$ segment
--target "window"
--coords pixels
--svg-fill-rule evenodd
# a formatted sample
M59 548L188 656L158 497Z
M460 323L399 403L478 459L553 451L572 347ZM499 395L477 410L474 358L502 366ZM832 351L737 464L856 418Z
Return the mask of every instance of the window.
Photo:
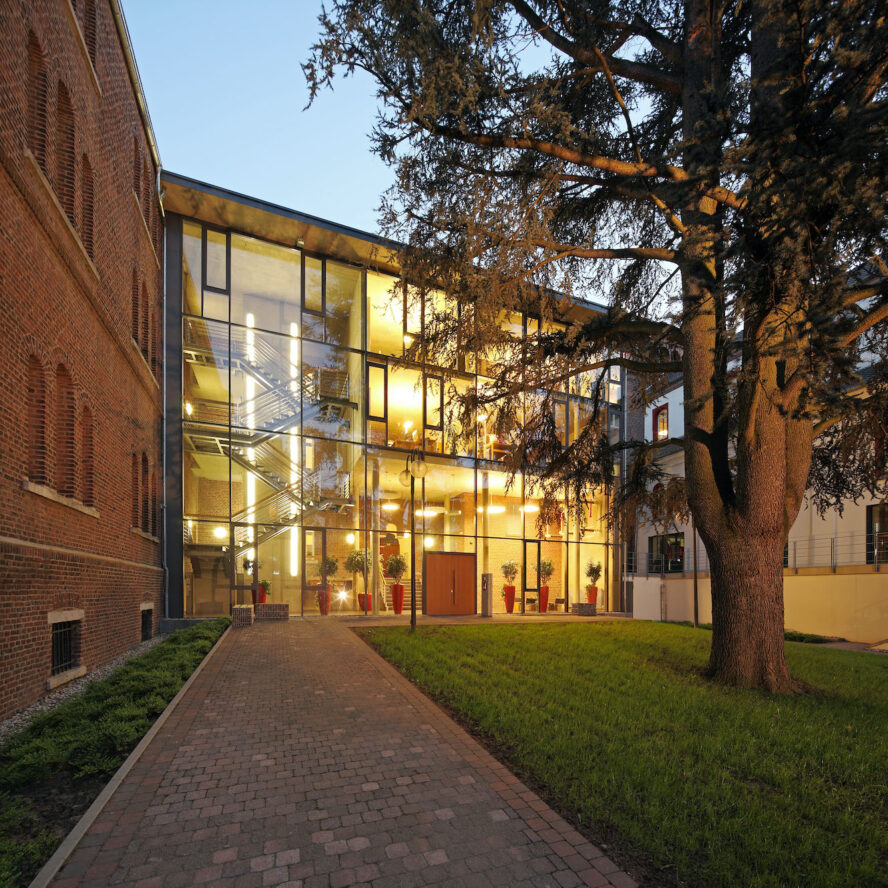
M97 40L97 10L95 0L86 0L84 7L84 14L83 25L84 37L90 61L94 69L96 68Z
M31 355L28 360L28 479L39 484L46 484L46 388L44 372L42 364L36 356Z
M131 528L138 528L140 521L140 515L139 506L140 502L139 479L139 460L137 454L133 453L131 459Z
M669 435L668 405L663 405L654 409L652 416L652 422L653 440L658 441L667 439Z
M157 377L158 371L158 361L157 346L158 334L155 314L152 310L149 327L150 333L150 365L152 373Z
M148 533L150 529L149 508L149 476L148 459L146 454L142 452L141 459L140 492L141 494L141 521L140 525L143 532Z
M153 608L143 608L141 611L141 641L146 641L151 639L153 632Z
M143 280L141 287L140 313L140 335L139 342L143 356L147 362L150 356L149 351L149 329L150 325L148 305L148 299L147 286Z
M75 668L79 665L80 655L80 621L75 619L70 621L56 622L52 624L51 675L55 676Z
M883 564L888 563L888 502L868 506L866 510L866 562L870 564L874 563Z
M141 181L142 169L141 154L137 139L134 135L133 140L133 167L132 188L137 198L140 198L141 192Z
M57 490L65 496L72 497L76 496L75 479L75 405L73 385L68 371L61 363L56 369L56 408L55 441L56 461L55 484Z
M82 167L81 181L82 185L81 198L81 220L80 233L83 244L90 258L94 260L94 188L93 175L90 163L86 155L82 156Z
M46 157L47 127L47 78L45 58L35 35L31 31L28 42L28 65L29 69L28 92L28 146L45 174L47 170Z
M132 339L138 343L140 332L140 319L139 284L137 271L134 267L132 274L131 305L131 331Z
M305 256L303 269L302 312L303 336L317 341L357 348L362 347L362 312L363 274L359 268L331 261Z
M70 94L61 80L58 85L57 117L56 124L56 189L60 204L72 225L76 225L75 218L75 137L74 114Z
M684 572L684 532L650 537L648 541L648 573L659 573Z
M80 499L87 506L94 506L94 484L93 419L90 409L85 407L81 413L80 428L81 466L81 481Z
M368 422L367 435L367 442L385 445L387 441L388 377L387 365L368 362L367 367L367 418Z
M152 473L150 485L150 531L151 535L156 537L158 532L158 501L157 478L156 473Z
M442 449L443 437L444 395L444 384L442 376L429 375L425 376L423 413L425 431L424 450L440 453Z

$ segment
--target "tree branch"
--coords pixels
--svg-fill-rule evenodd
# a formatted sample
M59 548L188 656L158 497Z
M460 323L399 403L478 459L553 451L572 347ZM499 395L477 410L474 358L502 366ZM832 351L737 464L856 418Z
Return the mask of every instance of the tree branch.
M601 70L600 65L594 53L578 45L557 32L534 11L525 0L512 0L512 5L525 21L544 39L561 52L595 70ZM608 60L614 73L632 80L638 81L672 93L680 94L683 86L682 78L649 65L609 56Z
M855 340L870 329L888 318L888 302L885 302L867 315L850 331L839 339L839 344L844 347L849 345Z
M678 182L687 182L690 177L684 169L670 165L657 166L653 164L623 161L601 155L590 155L550 141L527 137L517 137L480 133L465 132L457 128L436 124L424 118L416 118L417 124L431 133L482 147L527 150L531 150L572 163L629 177L655 178L659 177ZM747 206L747 200L720 186L694 186L699 188L702 195L741 211Z

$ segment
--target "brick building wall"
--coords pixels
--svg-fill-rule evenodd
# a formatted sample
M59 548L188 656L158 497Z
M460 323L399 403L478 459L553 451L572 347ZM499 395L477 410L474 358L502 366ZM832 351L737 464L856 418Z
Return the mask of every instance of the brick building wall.
M5 420L0 424L0 719L44 694L51 673L52 612L83 610L78 633L81 666L91 670L139 642L141 604L153 603L155 624L161 614L162 578L158 515L161 484L161 390L162 224L155 186L157 171L110 2L103 0L11 0L0 5L0 352L0 406Z

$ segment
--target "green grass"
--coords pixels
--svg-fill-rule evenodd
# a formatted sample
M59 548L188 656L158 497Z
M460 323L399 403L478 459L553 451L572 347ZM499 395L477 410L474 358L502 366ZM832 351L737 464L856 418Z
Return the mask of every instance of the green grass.
M176 632L143 655L129 660L109 678L91 683L81 695L36 718L26 729L10 738L0 750L0 888L24 885L47 859L97 791L120 766L231 622L225 618L201 623Z
M792 672L821 693L775 697L713 685L701 677L712 634L676 625L625 621L576 625L420 627L413 637L403 627L369 628L360 634L425 691L476 729L497 753L575 823L653 873L656 880L696 886L885 886L888 876L888 657L788 643L787 654Z
M815 634L786 629L784 632L784 637L785 641L800 642L812 644L825 644L834 641L846 641L842 638L830 638ZM689 627L693 625L690 621L669 621L671 624ZM711 631L712 627L712 623L699 623L697 628Z

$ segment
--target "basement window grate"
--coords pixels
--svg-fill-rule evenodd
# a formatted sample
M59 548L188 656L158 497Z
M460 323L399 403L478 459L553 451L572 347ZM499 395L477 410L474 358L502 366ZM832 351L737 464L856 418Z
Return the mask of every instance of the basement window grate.
M143 642L151 639L153 627L153 609L146 609L141 611L141 639Z
M77 666L77 653L76 636L79 626L79 621L56 622L52 627L52 654L51 675L54 676L67 671Z

